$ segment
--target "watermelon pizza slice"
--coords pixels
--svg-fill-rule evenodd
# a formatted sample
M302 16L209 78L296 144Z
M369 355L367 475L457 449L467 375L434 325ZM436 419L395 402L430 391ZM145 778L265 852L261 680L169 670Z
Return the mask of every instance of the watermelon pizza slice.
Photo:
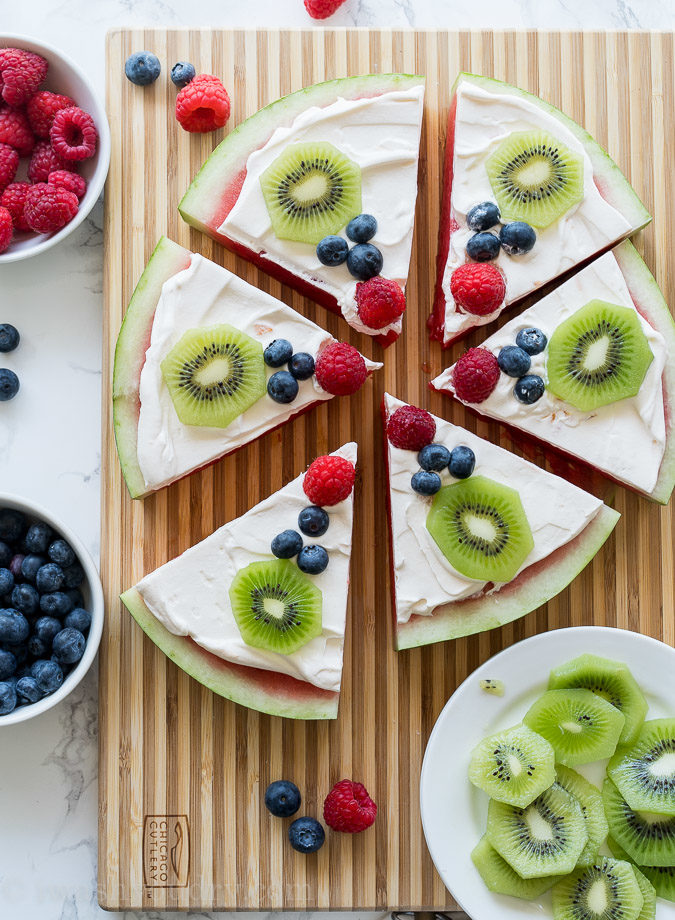
M567 586L594 557L618 522L619 514L593 495L458 426L385 394L383 404L388 485L391 575L396 643L398 650L478 633L508 623L543 605Z
M274 715L299 719L336 719L341 684L352 536L353 498L357 444L347 443L333 454L316 459L306 472L240 516L151 573L120 597L141 628L174 663L219 695L253 709Z

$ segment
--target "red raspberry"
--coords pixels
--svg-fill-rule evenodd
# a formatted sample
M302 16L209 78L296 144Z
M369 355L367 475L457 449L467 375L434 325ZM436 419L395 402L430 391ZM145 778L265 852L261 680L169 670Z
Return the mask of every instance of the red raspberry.
M28 191L31 187L30 182L17 182L9 184L0 197L0 205L9 211L14 225L15 230L24 231L30 230L24 218L23 214L26 196Z
M338 456L322 456L313 461L309 467L304 477L303 486L305 493L313 504L320 506L332 506L344 501L351 494L355 480L355 467L347 460Z
M78 174L66 169L58 169L49 173L47 180L48 184L66 189L76 195L80 199L84 196L87 186L86 180Z
M60 110L55 114L50 131L50 139L55 152L64 159L68 161L80 161L91 157L95 153L97 138L97 131L92 117L77 106L73 106Z
M452 380L457 397L464 402L473 403L479 403L485 400L495 388L500 375L500 371L497 359L487 348L470 348L455 364L452 374Z
M410 405L406 405L398 408L390 417L387 424L387 436L392 445L402 449L419 451L425 446L433 442L436 431L436 424L431 414L424 410Z
M224 126L230 115L230 99L226 89L217 77L206 74L199 74L193 80L178 93L175 106L175 117L183 129L192 133L202 133L209 132Z
M27 103L26 112L30 125L35 135L40 138L48 139L55 114L62 109L75 106L75 102L70 97L45 90L36 93Z
M328 18L341 6L344 0L304 0L304 4L307 11L312 18L319 20Z
M5 143L15 148L20 156L27 156L33 150L34 138L27 118L22 111L12 109L7 106L0 106L0 143Z
M7 144L0 143L0 193L14 180L19 162L19 156L17 151L12 147Z
M70 164L56 153L48 141L43 140L39 140L36 144L29 163L27 174L31 182L36 183L46 183L50 173L56 170L69 170Z
M0 89L3 100L12 106L19 106L24 104L36 91L47 75L48 62L39 55L32 52L14 48L2 48L0 52Z
M11 213L5 208L0 206L0 253L4 252L9 247L13 233L13 223Z
M377 805L370 797L364 786L360 783L344 779L334 785L325 800L323 814L326 824L334 830L349 833L358 833L370 827L375 822L377 811Z
M315 373L318 382L325 391L333 395L349 395L358 391L365 381L368 375L365 360L356 348L346 343L334 342L323 349L316 360Z
M358 283L356 287L356 298L358 314L366 326L375 329L380 329L396 321L404 312L406 308L405 296L400 286L394 281L379 276L375 276L367 281Z
M451 292L456 304L465 311L474 315L484 316L494 312L504 302L505 292L505 282L503 276L497 267L488 263L465 263L453 271L450 282Z
M78 211L79 203L76 195L62 188L43 183L39 183L31 186L26 195L24 210L24 218L30 229L40 233L49 233L59 230L69 222Z

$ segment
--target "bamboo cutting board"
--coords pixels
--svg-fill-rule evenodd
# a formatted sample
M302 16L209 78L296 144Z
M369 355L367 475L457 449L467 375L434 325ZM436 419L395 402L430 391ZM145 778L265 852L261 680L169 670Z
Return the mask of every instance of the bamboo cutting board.
M425 744L436 717L456 686L484 659L521 638L552 628L584 624L606 624L635 629L674 644L673 579L673 513L617 488L613 501L623 517L604 549L564 593L520 622L479 636L397 654L393 652L379 404L384 388L543 464L536 448L514 443L498 424L473 419L462 407L427 390L427 382L464 349L467 341L446 355L428 341L425 324L432 300L444 127L451 86L459 69L494 75L539 94L585 125L617 160L654 216L654 222L636 242L669 298L675 304L673 36L653 33L458 33L321 30L295 32L113 31L107 40L108 106L114 143L106 199L102 574L107 600L107 620L100 658L100 783L99 900L108 909L446 908L454 905L429 861L420 825L418 780ZM323 79L375 71L408 71L428 75L415 242L404 335L384 356L385 366L355 398L334 400L219 463L142 502L129 501L117 460L112 432L110 383L115 340L130 293L161 233L205 255L280 298L375 358L383 357L379 346L348 331L348 326L182 223L175 205L219 137L186 135L173 120L174 89L166 73L176 60L191 60L199 70L221 75L233 98L232 126L278 96ZM350 608L340 715L333 723L296 723L251 712L215 696L170 663L145 637L118 600L118 593L301 473L313 458L353 438L359 441L361 478L356 497ZM285 823L268 817L261 799L269 780L292 778L304 793L303 813L318 815L331 783L346 776L362 780L380 806L375 829L359 836L331 834L319 854L303 858L285 841ZM126 55L143 47L157 52L164 71L155 85L141 90L123 78ZM589 485L605 498L615 490L592 478Z

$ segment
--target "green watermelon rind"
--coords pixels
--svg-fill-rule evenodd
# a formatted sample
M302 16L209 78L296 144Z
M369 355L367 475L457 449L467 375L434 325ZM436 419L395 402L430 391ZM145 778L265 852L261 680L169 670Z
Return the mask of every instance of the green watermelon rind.
M269 715L302 720L327 720L337 718L339 693L320 689L310 684L282 674L232 664L211 654L187 637L171 634L151 612L135 587L121 595L121 600L143 631L167 657L190 676L215 693L231 701Z

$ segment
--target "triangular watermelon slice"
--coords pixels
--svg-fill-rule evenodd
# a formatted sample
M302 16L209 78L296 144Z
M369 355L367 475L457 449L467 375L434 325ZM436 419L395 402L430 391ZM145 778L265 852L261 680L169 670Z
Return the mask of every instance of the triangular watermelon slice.
M227 270L163 237L159 242L135 290L124 319L116 347L113 377L113 408L116 442L123 473L132 498L139 498L213 462L333 396L319 385L315 374L298 382L298 393L290 403L278 403L263 390L259 398L224 428L181 422L162 372L162 362L186 333L193 329L212 328L225 323L246 334L260 355L257 359L258 373L269 379L274 372L285 371L286 366L264 367L261 351L275 339L289 340L295 353L306 352L314 359L335 341L329 333L275 298L251 286ZM363 358L367 375L382 365Z
M543 605L568 585L598 552L618 521L619 514L594 496L459 427L426 412L420 429L411 428L407 405L386 393L383 403L388 484L388 508L391 542L391 577L396 645L399 650L489 630L514 620ZM442 446L430 452L438 457L426 479L440 478L424 495L418 492L421 463L429 467L429 457L418 453L421 442ZM452 465L442 467L443 448L450 453ZM473 453L474 467L467 459L467 448Z
M423 105L424 77L400 74L369 74L312 85L271 103L238 125L213 152L191 184L178 209L187 222L332 311L343 315L353 328L375 337L383 346L393 343L401 332L401 318L375 330L361 321L355 303L356 280L344 264L328 267L317 259L316 245L280 238L273 230L260 183L261 175L290 144L330 143L361 168L361 212L374 215L379 228L371 241L383 254L381 274L405 287L409 269L417 188L417 169ZM344 227L333 232L347 238Z
M172 561L151 572L120 598L144 631L171 660L197 680L221 696L263 713L297 719L336 719L342 673L352 533L353 487L345 499L324 508L328 523L326 530L316 537L301 535L298 516L314 502L304 492L304 473L241 516L228 523ZM301 555L279 559L272 553L272 541L280 532L294 530L304 549L318 545L327 551L327 566L318 574L308 574ZM258 622L268 616L277 623L274 642L298 629L296 647L286 644L284 652L272 650L264 627L250 626L252 616ZM352 441L330 455L341 459L348 470L356 465L357 445Z
M462 73L454 85L447 130L443 201L439 233L435 303L429 322L430 335L445 347L477 325L491 322L505 309L553 279L598 255L647 224L651 217L615 163L589 133L556 108L522 89L490 78ZM475 231L468 227L467 214L474 206L487 201L497 204L499 196L502 224L522 220L535 227L536 240L530 252L510 256L502 247L493 263L503 275L506 289L501 300L486 301L484 307L457 303L450 288L454 271L469 260L466 247ZM541 200L557 199L561 213L544 212ZM549 148L547 164L535 151ZM499 236L500 224L493 224L485 230ZM554 190L564 184L570 195L565 197ZM518 171L527 155L528 171ZM537 186L544 173L546 185Z
M494 390L478 403L467 400L459 380L460 395L455 391L455 364L432 381L431 387L459 399L476 412L518 429L568 455L581 460L620 483L666 505L675 484L675 324L657 284L632 244L627 241L599 258L484 341L481 346L497 358L503 348L516 345L517 335L527 328L538 328L547 337L543 350L531 356L527 374L540 377L546 388L533 404L525 404L516 397L516 379L497 369ZM557 342L550 339L559 328L558 341L574 315L592 302L618 305L638 317L638 337L649 347L649 363L637 393L587 410L555 394L550 388L549 374L551 357L555 361ZM632 334L624 346L627 351L632 343ZM597 306L599 318L603 313L603 306ZM633 358L626 356L627 367ZM611 372L619 374L620 366Z

